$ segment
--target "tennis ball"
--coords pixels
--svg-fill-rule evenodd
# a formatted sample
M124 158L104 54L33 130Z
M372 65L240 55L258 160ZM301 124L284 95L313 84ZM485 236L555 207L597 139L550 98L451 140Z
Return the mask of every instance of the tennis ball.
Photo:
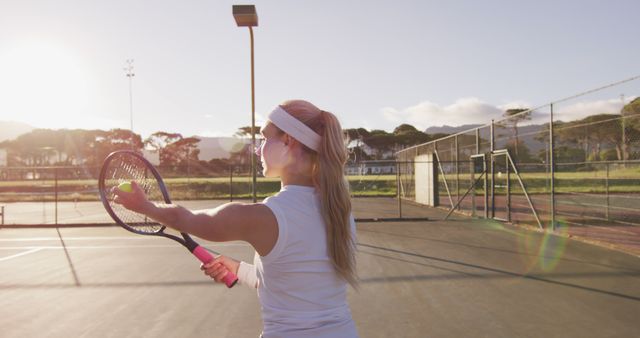
M118 189L125 192L130 193L132 192L132 187L131 182L123 182L118 185Z

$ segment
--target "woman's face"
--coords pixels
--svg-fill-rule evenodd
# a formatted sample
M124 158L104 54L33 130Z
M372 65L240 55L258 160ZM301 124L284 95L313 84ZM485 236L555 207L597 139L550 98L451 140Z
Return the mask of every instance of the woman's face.
M263 175L266 177L280 177L283 169L285 168L289 161L290 156L289 148L285 143L285 135L276 128L270 121L261 131L263 139L259 145L255 150L256 155L260 156L263 170Z

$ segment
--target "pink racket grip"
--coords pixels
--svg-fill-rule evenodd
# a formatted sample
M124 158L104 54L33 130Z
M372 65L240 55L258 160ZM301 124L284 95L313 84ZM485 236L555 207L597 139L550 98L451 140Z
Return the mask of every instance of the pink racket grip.
M197 246L192 252L201 262L205 264L213 260L213 257L207 250L200 246ZM232 272L228 271L223 280L229 289L236 284L238 280L237 276Z

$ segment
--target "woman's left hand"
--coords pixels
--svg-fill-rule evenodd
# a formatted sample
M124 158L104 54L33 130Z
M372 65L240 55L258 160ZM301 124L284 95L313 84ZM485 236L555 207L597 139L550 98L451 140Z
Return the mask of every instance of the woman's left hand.
M112 187L112 192L115 196L113 200L116 203L121 205L125 208L138 213L146 214L150 207L153 207L153 203L148 200L144 192L136 182L132 181L131 184L132 192L126 192L122 190L117 187Z

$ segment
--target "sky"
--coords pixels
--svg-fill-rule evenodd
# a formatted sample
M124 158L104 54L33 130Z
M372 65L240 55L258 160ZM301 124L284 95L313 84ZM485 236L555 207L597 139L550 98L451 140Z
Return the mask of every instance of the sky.
M306 99L338 116L344 127L391 130L405 122L422 129L440 125L486 124L509 108L538 106L590 89L640 75L637 14L640 10L640 0L562 0L516 1L502 0L400 1L278 0L246 2L211 0L0 0L0 121L20 121L39 128L128 129L133 116L133 130L145 137L156 131L178 132L186 136L229 136L251 123L250 42L248 29L237 27L231 13L233 4L256 4L260 25L254 28L256 116L258 126L273 107L287 99ZM574 100L563 108L567 117L584 107L618 111L626 96L627 101L640 93L640 79L608 90ZM131 110L129 82L123 69L127 59L134 59Z

